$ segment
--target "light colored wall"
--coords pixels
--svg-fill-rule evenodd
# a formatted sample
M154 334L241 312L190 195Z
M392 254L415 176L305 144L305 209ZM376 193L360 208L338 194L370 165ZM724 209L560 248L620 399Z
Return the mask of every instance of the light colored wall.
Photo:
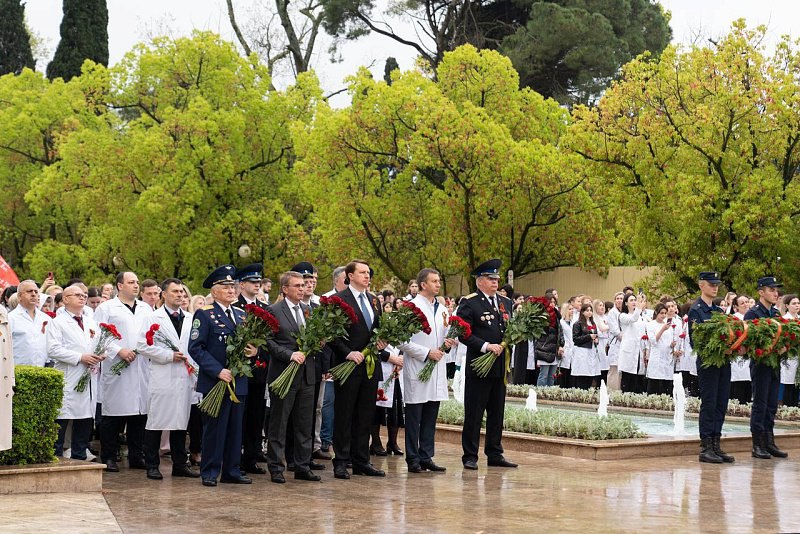
M570 297L581 293L605 300L611 300L616 292L627 286L637 288L637 281L653 273L655 269L651 267L640 268L634 267L611 267L608 274L605 278L594 272L587 272L575 267L563 267L550 271L530 274L520 278L516 278L514 284L515 291L528 295L542 296L547 288L556 288L561 302ZM447 286L446 293L453 296L469 294L468 280L459 276L447 277ZM500 284L506 283L504 277Z

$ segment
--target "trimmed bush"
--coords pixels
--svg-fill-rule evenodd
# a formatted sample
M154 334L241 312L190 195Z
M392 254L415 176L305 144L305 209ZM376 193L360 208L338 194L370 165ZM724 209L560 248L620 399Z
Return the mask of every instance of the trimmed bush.
M0 465L14 464L18 465L55 462L54 446L58 433L58 427L55 421L61 408L63 391L63 373L51 368L42 368L24 365L15 366L16 385L13 400L13 414L12 449L0 452Z
M615 392L609 392L609 405L628 408L637 408L673 412L674 406L671 395L655 395ZM539 400L588 404L599 405L599 391L593 387L588 390L573 388L561 388L557 386L550 387L534 387ZM727 416L750 417L752 407L751 403L741 404L733 398L728 405ZM800 408L794 407L780 406L776 415L776 420L789 421L800 421ZM508 397L527 398L529 389L534 386L524 385L508 385L507 390ZM686 397L686 413L699 413L700 405L700 399L696 397Z
M602 418L592 413L568 413L545 410L533 412L521 407L506 404L504 415L504 430L545 436L592 440L604 440L646 437L630 419L621 416L611 415ZM463 426L464 418L464 407L456 401L451 400L442 403L439 412L438 423Z

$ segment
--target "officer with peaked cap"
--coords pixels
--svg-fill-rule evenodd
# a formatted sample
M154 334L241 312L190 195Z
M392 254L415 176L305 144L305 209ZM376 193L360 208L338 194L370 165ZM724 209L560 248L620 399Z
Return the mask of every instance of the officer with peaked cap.
M509 363L507 354L501 345L512 310L512 301L497 293L501 259L491 259L474 268L471 274L475 277L478 291L465 297L459 304L457 315L470 324L472 332L471 337L459 339L467 348L465 364L465 420L462 434L463 464L466 469L477 470L477 464L481 424L485 411L487 419L484 451L488 458L488 466L517 467L514 463L505 459L501 443L506 392L506 375ZM476 358L488 352L495 353L496 359L487 376L483 378L479 377L470 364Z
M203 485L212 487L217 485L217 476L224 483L248 484L253 481L243 475L240 469L242 438L242 418L248 391L247 378L243 376L234 378L228 368L226 347L228 338L233 335L237 325L244 321L245 312L231 305L235 302L235 278L236 270L233 265L222 265L213 271L203 283L203 288L210 289L215 303L195 311L188 349L191 356L199 365L197 391L205 395L220 380L235 383L235 393L240 402L234 404L228 394L224 395L219 415L215 418L203 413L203 425L201 473ZM257 351L249 345L245 356L253 358Z
M780 377L777 370L753 358L750 363L753 398L750 425L753 445L752 456L761 459L769 459L773 457L786 458L788 454L778 448L774 440L774 421L778 406L778 392L780 384ZM757 288L759 295L758 303L747 311L743 319L748 320L766 318L779 318L780 314L775 306L779 298L778 288L783 287L774 276L765 276L758 279Z
M708 463L733 463L735 458L724 453L720 447L721 432L728 404L730 390L731 368L729 363L721 367L705 367L698 361L697 369L698 381L701 403L699 418L699 433L701 441L701 450L698 461ZM689 321L688 328L691 343L693 327L710 319L713 312L724 313L721 308L712 303L717 294L721 281L717 272L700 272L698 278L698 283L701 295L690 309L688 316Z
M243 450L241 468L244 473L265 474L266 470L258 465L257 462L266 462L266 458L263 453L263 432L266 408L265 392L266 388L268 360L268 354L265 347L261 347L253 361L252 377L248 378L248 394L249 402L246 402L243 419ZM263 267L262 263L254 263L237 269L235 279L239 282L240 294L234 305L242 310L248 305L255 305L267 311L268 306L257 298L261 283Z

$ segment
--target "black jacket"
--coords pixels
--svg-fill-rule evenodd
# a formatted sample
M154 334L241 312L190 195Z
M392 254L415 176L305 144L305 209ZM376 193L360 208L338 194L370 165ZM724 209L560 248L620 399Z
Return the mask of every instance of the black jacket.
M534 341L535 354L537 360L554 362L558 357L558 349L565 345L564 333L561 328L560 320L557 320L555 327L548 327L544 334L539 338Z
M590 330L587 327L582 321L578 321L573 325L573 329L572 333L574 345L577 347L591 349L594 344L592 339Z
M349 286L336 295L352 307L357 315L358 322L349 326L347 339L337 339L332 341L327 345L331 348L333 358L330 365L334 366L345 362L348 354L352 351L363 351L370 343L372 334L379 324L382 311L377 298L368 291L366 295L368 301L372 306L372 312L374 319L371 329L367 329L361 310ZM380 381L384 379L380 362L376 362L373 378ZM380 360L387 361L390 354L384 350L378 354ZM363 363L355 367L355 372L361 372L366 373L366 367Z

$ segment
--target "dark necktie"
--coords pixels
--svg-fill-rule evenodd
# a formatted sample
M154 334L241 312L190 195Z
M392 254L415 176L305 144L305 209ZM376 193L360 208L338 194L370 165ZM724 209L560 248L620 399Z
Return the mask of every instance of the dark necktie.
M178 336L180 337L181 329L182 329L183 315L180 311L171 312L170 316L171 322Z
M225 312L230 321L234 326L235 328L236 324L232 312L230 308L228 308Z
M74 319L78 324L83 331L84 329L84 328L82 316L73 316Z
M359 297L360 304L360 308L364 317L365 323L368 330L371 330L372 324L372 319L368 309L365 294L361 293Z

